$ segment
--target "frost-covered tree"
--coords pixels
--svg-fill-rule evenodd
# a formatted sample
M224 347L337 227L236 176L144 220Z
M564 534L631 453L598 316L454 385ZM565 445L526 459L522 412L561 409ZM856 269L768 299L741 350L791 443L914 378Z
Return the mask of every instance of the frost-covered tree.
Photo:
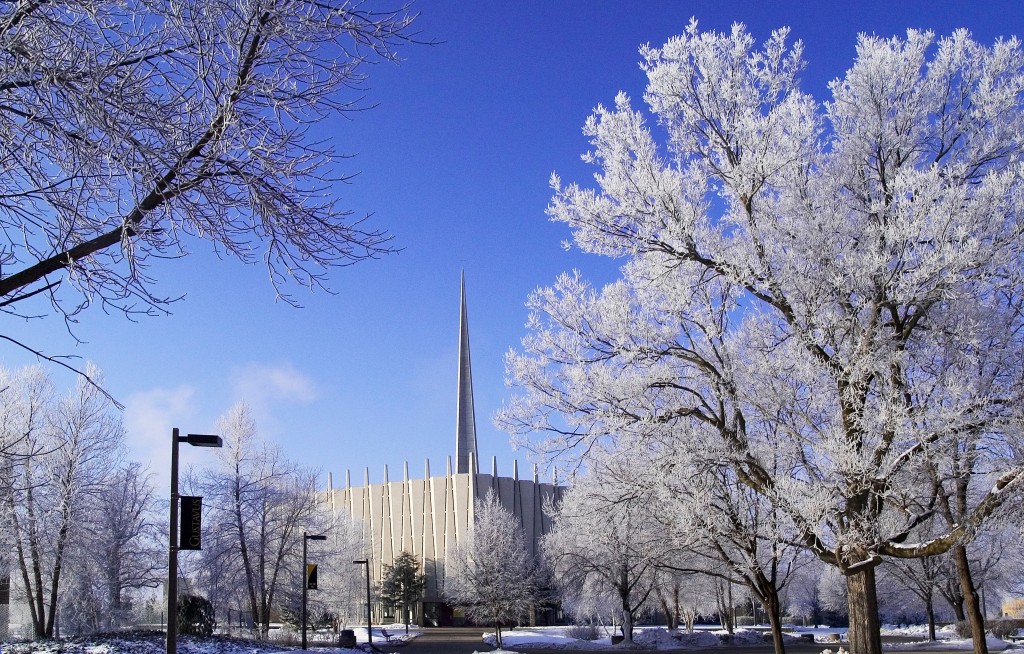
M552 529L543 539L544 554L565 599L572 605L602 604L596 600L586 600L587 595L612 597L623 628L624 643L631 644L636 617L655 603L659 566L667 562L676 551L676 545L653 514L657 507L651 495L619 483L620 479L612 473L630 465L626 461L639 462L640 456L633 457L620 453L613 457L604 457L589 475L575 477L554 510Z
M364 523L352 519L347 512L333 512L326 502L318 501L315 511L302 529L309 534L324 535L326 540L309 540L307 562L317 565L318 588L307 592L307 617L309 626L318 625L322 628L331 627L335 632L351 624L366 624L366 594L365 579L362 566L353 566L352 561L366 559L371 556L370 540ZM294 583L285 583L278 594L277 606L289 614L289 624L300 626L302 571L296 559L288 562L288 569L299 576ZM373 588L373 601L384 598Z
M1001 597L1017 597L1024 596L1024 528L1019 527L1012 530L1008 530L1007 539L1003 542L1009 553L1006 559L1006 567L1002 572L1004 588Z
M445 554L444 594L453 605L463 608L467 616L478 623L491 624L495 628L497 648L502 649L501 626L525 618L533 608L537 591L535 580L535 563L528 554L522 530L515 517L503 507L492 489L485 497L475 501L472 530Z
M120 466L111 476L95 500L95 510L87 524L90 532L84 543L97 560L104 593L103 611L104 621L102 626L106 631L125 626L129 615L131 595L143 589L157 587L166 575L166 555L160 519L157 513L149 472L137 463L128 462Z
M668 630L673 631L678 629L683 617L683 609L681 601L682 588L688 575L673 571L667 571L658 575L655 590L659 606L666 619Z
M659 571L655 592L662 610L669 617L669 629L678 629L681 622L689 635L693 633L697 619L717 614L720 608L718 601L716 578L703 574L681 574L669 571Z
M1024 57L1016 38L983 47L962 30L938 40L930 33L910 30L904 38L859 37L854 65L830 84L831 99L822 104L800 90L801 44L787 45L787 30L777 31L759 48L741 24L728 33L701 32L693 22L682 35L642 51L649 82L644 97L659 127L656 133L624 93L611 108L599 107L585 125L593 147L584 159L598 167L595 189L554 180L550 216L572 227L575 242L583 251L625 258L621 279L597 292L576 274L530 296L531 317L523 353L510 353L507 370L520 392L499 418L514 433L548 435L533 443L539 450L584 455L597 443L611 440L635 447L660 438L690 449L694 459L726 462L739 481L772 503L794 529L801 543L845 577L849 601L851 646L854 654L879 654L881 647L874 569L884 557L910 558L941 553L966 540L1021 484L1020 444L1024 283L1021 210L1024 205L1024 111ZM907 539L931 514L924 470L943 461L966 436L984 453L993 484L970 499L961 520L925 543Z
M358 109L368 63L395 59L395 48L411 39L412 15L403 7L391 10L362 1L185 0L171 3L139 0L79 0L68 2L4 2L0 8L0 138L0 229L5 234L0 292L5 313L31 298L49 298L55 311L69 316L96 302L129 313L157 311L170 300L152 293L145 266L151 257L181 257L202 237L217 249L246 261L264 260L276 289L290 279L306 286L323 284L327 269L388 252L388 235L368 227L339 203L340 158L317 126L330 117Z
M708 618L716 614L721 607L717 597L718 579L709 575L700 574L690 579L688 583L682 586L682 592L680 604L683 622L688 632L692 634L695 628L696 621L701 618Z
M202 565L214 573L218 587L229 592L232 588L243 597L261 638L268 636L271 609L293 585L292 580L301 578L301 542L303 529L312 522L317 504L316 474L289 462L279 449L261 440L248 408L243 402L234 406L218 421L217 428L224 440L224 447L218 450L218 466L205 475L199 484L206 506L210 506L207 534Z
M689 543L690 554L682 565L670 561L665 564L688 572L716 576L727 581L744 584L763 606L769 622L776 654L784 654L785 646L782 628L783 603L782 594L792 574L807 558L793 542L797 537L782 512L763 496L743 483L729 466L716 461L699 461L686 452L680 457L671 451L651 463L658 473L652 475L644 466L629 466L636 478L635 485L651 484L659 500L655 510L666 521L666 531L683 544Z
M735 629L735 607L733 601L733 583L729 580L718 577L715 582L714 590L716 598L717 608L716 612L723 630L732 635Z
M922 603L925 613L928 627L927 636L930 641L936 639L935 601L940 597L938 589L954 575L952 562L948 554L910 559L890 559L885 562L884 567L889 568L888 572L894 583L914 596Z
M826 608L819 583L821 568L824 564L819 562L812 562L796 571L787 593L787 610L791 615L803 617L805 625L809 624L816 627L823 623Z
M934 488L939 517L948 525L955 525L969 518L972 508L976 505L978 496L987 492L994 482L992 471L988 469L990 457L986 451L992 445L969 430L956 443L952 443L947 455L930 466L929 471ZM958 621L969 621L976 654L987 653L986 619L979 589L987 573L999 563L999 549L992 547L993 530L989 529L972 543L957 542L941 560L951 563L945 570L955 572L956 584L948 580L946 594L954 605ZM987 550L983 556L972 556L970 549L981 555L981 549Z
M819 597L824 608L834 615L849 617L849 590L848 585L840 570L833 566L827 566L821 569L821 575L815 581Z
M111 631L131 624L133 601L143 589L157 587L166 575L166 533L161 531L148 473L136 462L121 462L111 473L89 502L89 506L78 528L75 541L65 557L68 582L61 595L59 617L61 633L65 635Z
M354 520L344 511L333 513L323 506L317 512L309 531L327 535L327 541L316 543L315 559L318 563L319 588L316 593L310 593L309 601L311 607L321 607L336 618L335 628L340 628L346 624L365 622L365 582L362 567L352 565L353 560L367 559L370 555L370 540L367 525Z
M74 560L73 552L87 535L85 528L116 468L124 434L120 417L97 386L82 379L64 398L55 398L50 380L39 367L24 368L15 374L3 373L9 394L5 399L10 410L4 412L2 430L16 430L21 434L17 464L13 466L13 487L7 497L7 526L14 544L14 553L20 586L28 601L34 637L53 638L68 563ZM99 371L90 366L87 373L92 380L101 379Z

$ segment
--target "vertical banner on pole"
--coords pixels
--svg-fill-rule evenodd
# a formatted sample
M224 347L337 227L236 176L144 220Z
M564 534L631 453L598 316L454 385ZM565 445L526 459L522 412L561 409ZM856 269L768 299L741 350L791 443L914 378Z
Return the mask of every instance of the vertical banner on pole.
M201 550L201 518L202 496L180 496L180 536L178 550Z
M306 575L307 583L306 588L309 590L317 590L317 564L307 564L306 569Z

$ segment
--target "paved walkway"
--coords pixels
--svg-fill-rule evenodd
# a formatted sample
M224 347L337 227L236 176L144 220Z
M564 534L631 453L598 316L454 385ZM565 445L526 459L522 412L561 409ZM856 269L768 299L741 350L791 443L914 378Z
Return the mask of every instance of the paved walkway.
M421 634L408 643L400 646L391 646L377 643L385 652L394 652L398 654L471 654L476 651L487 652L495 649L482 641L482 635L485 629L477 627L472 628L460 627L423 628Z

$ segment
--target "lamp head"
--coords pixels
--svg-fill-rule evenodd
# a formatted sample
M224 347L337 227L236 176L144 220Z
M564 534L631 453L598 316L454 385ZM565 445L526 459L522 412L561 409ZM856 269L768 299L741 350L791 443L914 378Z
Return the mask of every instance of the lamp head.
M223 443L222 438L218 435L196 434L187 434L184 440L190 445L200 447L222 447Z
M365 560L355 560L354 559L353 564L366 564L368 563L367 560L363 559Z
M323 541L327 539L327 535L304 535L305 540Z

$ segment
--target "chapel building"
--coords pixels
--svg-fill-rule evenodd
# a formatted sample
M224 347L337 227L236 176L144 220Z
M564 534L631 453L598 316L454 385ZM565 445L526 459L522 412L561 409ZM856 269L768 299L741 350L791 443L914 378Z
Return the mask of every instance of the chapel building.
M499 476L496 457L492 459L490 473L480 473L477 445L464 274L461 286L455 461L449 456L442 474L432 473L429 460L425 463L423 479L411 479L408 462L404 463L401 479L392 482L386 465L382 484L370 484L368 468L361 486L353 486L350 473L346 472L344 487L334 489L332 476L328 477L328 500L333 511L342 512L363 525L370 544L373 580L380 580L385 569L403 552L412 553L420 562L427 581L424 596L417 617L423 626L448 626L462 622L460 613L447 604L444 597L444 553L467 535L474 522L474 500L484 498L490 489L518 521L531 555L540 558L540 539L551 530L552 522L545 509L558 499L562 489L554 479L551 483L540 482L535 466L529 478L521 478L517 464L513 463L512 476ZM551 611L539 611L534 619L544 623L556 619ZM375 611L379 620L388 618L388 607L376 606Z

